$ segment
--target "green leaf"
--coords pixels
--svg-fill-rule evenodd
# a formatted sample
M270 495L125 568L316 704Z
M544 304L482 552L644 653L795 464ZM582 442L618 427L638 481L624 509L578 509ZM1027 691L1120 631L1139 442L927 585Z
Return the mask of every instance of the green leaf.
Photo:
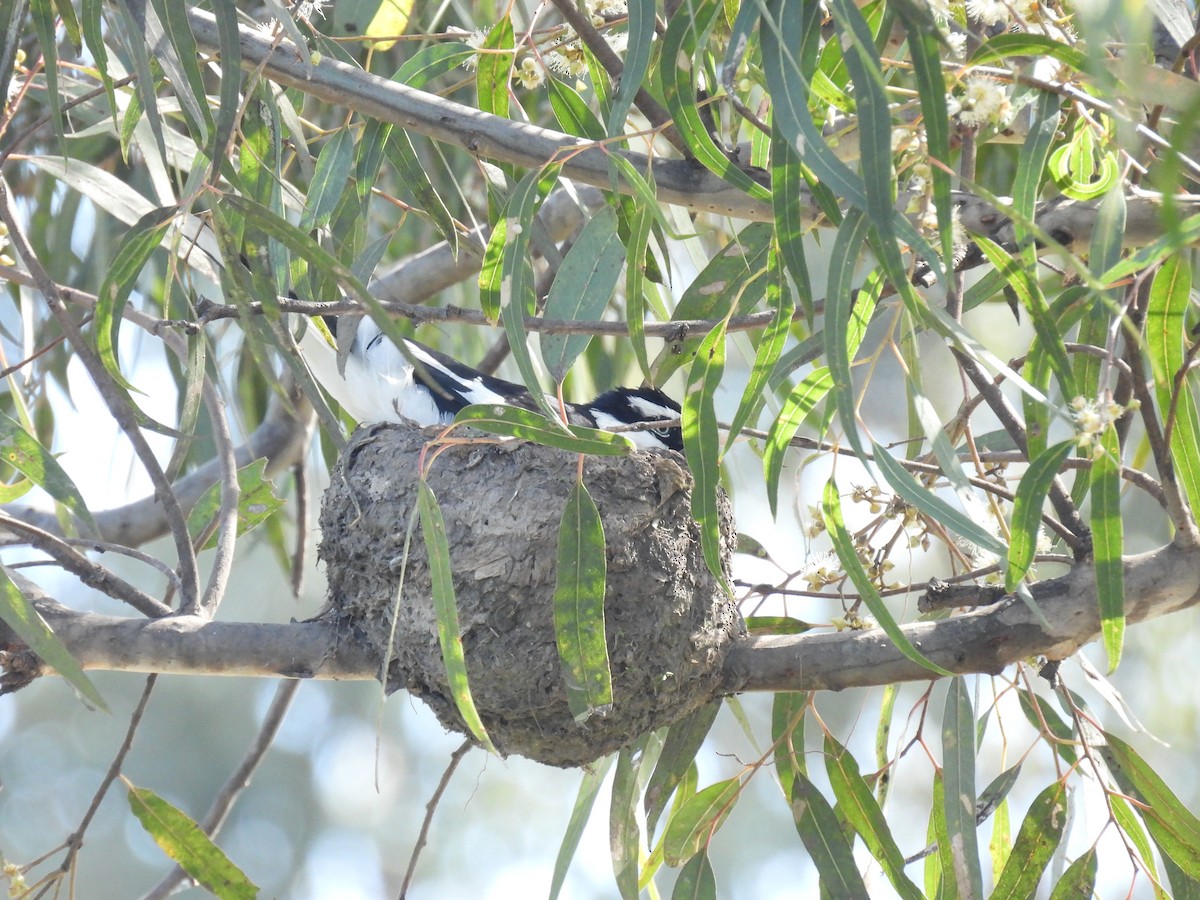
M994 900L1003 900L1032 897L1036 893L1039 882L1045 869L1065 834L1067 817L1066 788L1061 782L1056 781L1041 792L1031 805L1018 833L1013 849L991 895Z
M166 854L173 860L193 879L221 900L255 900L259 890L189 816L148 789L135 787L127 781L129 806L146 831Z
M480 404L466 407L455 416L455 423L467 425L491 433L535 442L571 452L612 456L628 454L634 446L626 436L574 425L561 425L536 412L515 407Z
M1200 881L1200 821L1172 791L1154 769L1129 745L1106 731L1103 736L1107 745L1100 749L1123 790L1145 804L1139 811L1154 841L1162 852L1169 856L1189 878Z
M64 142L63 107L59 86L57 43L55 31L55 11L50 0L32 0L29 7L35 30L38 36L38 45L44 59L44 72L48 97L48 106L55 136L61 148Z
M402 178L404 184L412 193L418 205L450 247L452 252L457 256L459 245L459 236L455 221L448 208L431 181L427 166L418 156L407 133L401 129L392 129L386 147L388 161Z
M1119 442L1115 426L1110 424L1101 436L1092 468L1092 518L1094 565L1103 643L1106 651L1110 673L1116 669L1121 658L1125 627L1124 605L1123 526L1120 509L1121 465Z
M724 370L726 333L724 320L711 330L701 344L689 373L682 413L682 429L685 454L695 482L691 500L692 513L700 528L702 549L709 570L727 590L721 550L721 521L718 498L720 476L719 459L720 442L713 398Z
M578 793L557 855L549 893L549 900L557 900L567 873L570 863L576 851L603 781L614 757L610 755L598 761L594 762L584 769Z
M577 722L583 722L597 714L603 715L614 703L604 623L604 606L606 575L605 537L599 512L583 484L578 481L572 488L561 521L558 539L556 584L553 601L555 633L570 710Z
M811 321L813 313L812 292L804 249L804 236L809 230L805 217L807 210L804 204L803 189L805 184L801 159L792 146L780 133L778 127L773 126L771 138L772 205L780 256L797 290L806 313Z
M479 106L479 110L507 119L509 112L509 85L514 57L514 31L511 17L506 13L490 30L480 49L476 77Z
M664 837L664 856L669 865L678 866L708 845L711 839L733 809L742 788L739 779L734 778L708 786L689 798L670 817Z
M326 141L317 159L315 171L307 193L304 211L298 226L299 230L306 232L328 225L335 208L347 187L351 170L354 163L354 134L350 128L342 128Z
M632 213L626 217L628 232L626 240L626 275L625 288L626 316L631 342L641 370L646 379L650 379L651 371L645 339L645 301L647 256L649 238L653 222L650 212L641 204L630 201L628 205Z
M548 296L543 314L546 318L585 322L599 321L614 291L625 257L625 250L617 234L617 216L612 207L606 206L589 219L560 266ZM547 333L542 335L540 342L542 357L553 379L559 383L591 340L591 335Z
M865 454L856 419L856 403L850 365L856 348L849 339L852 307L855 303L855 293L851 285L859 255L863 249L870 221L866 215L856 208L847 213L842 226L837 233L831 253L828 285L826 294L825 335L825 350L830 373L834 382L832 391L842 428L851 447L861 456Z
M680 871L671 895L671 900L717 900L717 890L715 874L705 851L700 851L686 862Z
M788 616L750 616L745 619L747 631L751 634L790 635L804 633L816 626L811 623Z
M799 427L816 408L833 386L833 378L828 368L820 367L812 372L791 390L769 431L764 451L763 462L766 489L772 517L777 517L779 481L789 444Z
M721 9L719 0L694 0L678 9L677 13L669 18L660 53L659 70L665 104L680 135L697 161L731 184L760 200L770 200L770 191L757 183L735 165L717 145L706 127L696 103L696 81L702 57L700 50Z
M498 297L501 316L509 342L510 351L526 386L538 403L551 419L557 418L543 391L528 348L524 316L535 312L536 300L532 265L529 254L530 235L533 229L533 218L545 193L557 178L557 167L551 167L543 172L533 171L526 175L514 189L505 210L502 229L498 223L489 246L496 241L497 234L503 234Z
M774 695L772 710L772 739L776 772L786 799L790 804L796 773L807 773L804 755L804 722L809 696L808 692L781 691Z
M1147 351L1150 359L1156 395L1164 422L1170 416L1170 454L1175 476L1183 487L1190 507L1194 511L1200 511L1200 417L1193 392L1189 387L1190 378L1184 377L1177 385L1176 380L1185 363L1185 348L1190 342L1186 330L1186 315L1190 302L1192 274L1186 253L1169 256L1156 274L1151 286L1145 326Z
M237 471L239 494L237 513L237 535L241 536L259 526L285 505L285 501L276 495L273 482L265 478L266 458L261 458ZM190 534L197 535L204 531L218 514L221 506L221 484L211 485L188 514L188 529ZM217 536L214 532L199 550L210 549L216 545Z
M876 859L899 896L913 900L922 900L923 893L904 873L904 857L895 841L882 810L860 772L857 762L845 748L827 734L824 743L826 769L839 810L863 841L872 855Z
M610 853L616 883L622 900L638 900L638 869L640 838L636 815L638 788L638 772L641 761L641 754L634 762L634 748L626 747L619 752L616 772L613 780L610 808Z
M553 77L548 77L545 83L551 107L562 132L595 141L603 141L606 136L603 126L584 100L574 89Z
M950 681L942 727L944 803L949 852L959 897L982 898L983 894L976 819L975 756L975 722L964 679L958 675Z
M0 461L18 471L70 511L96 536L101 532L78 489L64 469L59 465L54 456L17 422L0 413Z
M795 309L782 267L776 253L772 251L768 260L769 280L766 290L767 303L775 312L771 322L761 335L748 381L738 408L731 420L723 453L728 452L740 435L741 429L761 405L763 393L790 333L792 316Z
M11 580L6 569L0 566L0 617L25 644L44 662L59 674L88 702L98 709L108 712L108 707L81 667L18 587Z
M672 314L672 320L718 319L750 312L764 293L768 282L763 276L766 272L772 244L771 227L764 223L754 223L743 229L734 239L715 255L687 288ZM654 364L658 383L662 383L677 369L692 359L704 337L699 335L668 344Z
M836 815L828 802L802 773L796 772L792 792L791 807L797 830L821 879L823 892L840 900L868 900L869 896L861 875L856 867L851 847L844 836Z
M924 657L906 637L872 582L859 559L852 539L846 528L842 514L840 497L835 480L832 476L826 484L822 505L825 524L838 557L859 594L878 623L902 654L911 660L941 675L952 674Z
M161 245L164 235L176 212L175 207L164 207L152 210L141 217L123 237L98 293L95 317L95 329L97 349L105 368L118 384L126 390L135 390L120 371L116 348L122 313L128 298L152 253Z
M1072 440L1066 440L1049 448L1032 461L1019 483L1013 504L1011 531L1005 578L1005 590L1011 593L1024 578L1034 560L1041 523L1042 509L1052 483L1076 443Z
M1094 895L1097 867L1097 856L1095 847L1092 847L1069 866L1054 887L1050 895L1050 900L1090 900Z
M972 519L924 487L888 453L882 445L875 443L873 447L873 461L897 495L928 516L982 549L997 555L1003 555L1007 548L996 536L985 530Z
M661 754L646 786L644 800L647 832L652 834L671 795L684 779L689 768L694 761L722 705L722 701L718 699L706 704L684 718L670 726Z
M459 712L474 738L492 753L496 751L476 710L470 690L460 630L444 519L434 493L423 478L419 483L418 506L422 532L428 555L432 589L432 597L437 617L439 640L447 673L448 684Z

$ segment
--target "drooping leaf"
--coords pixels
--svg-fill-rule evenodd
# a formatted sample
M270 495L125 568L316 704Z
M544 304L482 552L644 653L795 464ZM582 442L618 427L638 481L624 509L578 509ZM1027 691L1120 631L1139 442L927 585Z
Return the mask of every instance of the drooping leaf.
M418 504L422 532L428 555L431 580L432 597L437 617L438 635L447 674L447 681L459 713L476 741L492 752L496 751L476 710L470 690L459 624L446 529L440 507L432 490L423 478L419 483Z
M865 780L861 776L857 762L847 750L827 733L824 747L827 774L840 811L877 861L899 896L913 900L922 900L923 893L904 873L904 859L881 809Z
M734 807L742 787L738 778L732 778L709 786L698 792L671 814L664 837L664 856L669 865L678 866L707 846L712 837L724 822Z
M721 701L717 700L707 704L669 727L662 752L646 786L644 796L647 831L652 834L671 795L683 780L689 768L693 763L721 707Z
M193 879L221 900L254 900L258 895L259 889L213 842L193 819L149 789L139 788L127 782L130 809L146 831L166 854Z
M840 828L837 817L828 802L811 782L801 772L796 772L791 801L792 811L797 830L821 879L822 886L829 896L851 900L868 900L869 894L855 863L851 847Z
M953 876L960 897L983 897L983 892L976 819L975 763L975 722L964 679L957 676L950 680L942 726L944 805L949 857L951 861Z
M1041 524L1042 508L1054 478L1075 445L1075 441L1064 441L1047 449L1032 462L1019 483L1013 505L1011 532L1005 579L1005 591L1012 592L1026 575L1035 555Z
M1120 504L1121 470L1120 446L1114 425L1109 425L1101 436L1092 468L1092 529L1096 586L1101 622L1101 631L1110 673L1117 668L1122 654L1125 626L1124 603L1123 534Z
M860 596L878 623L902 654L911 660L941 675L952 674L924 657L912 644L903 632L888 608L864 568L845 524L841 509L841 501L835 479L831 477L826 485L822 503L823 518L837 555Z
M702 850L688 860L681 869L672 892L671 900L717 900L717 888L715 874L707 854Z
M1014 900L1034 895L1043 873L1065 834L1067 819L1066 789L1062 783L1056 781L1040 793L1031 805L1022 824L1007 862L998 880L991 896L997 900Z
M688 376L688 384L682 411L682 429L685 454L695 482L692 493L692 513L700 528L702 549L708 568L721 584L725 584L721 546L721 520L718 498L720 474L719 461L720 444L713 398L724 371L726 331L722 320L708 335L701 344Z
M574 856L603 781L615 757L611 755L592 763L583 770L579 789L556 859L549 894L549 900L557 900L563 884L571 861Z
M543 314L546 318L593 323L600 319L610 300L621 272L625 251L617 235L617 215L611 207L605 206L589 219L564 259L549 293ZM553 379L561 384L569 369L591 340L591 335L550 333L542 335L540 343L543 360Z
M562 518L559 531L556 582L553 600L555 634L570 710L576 721L582 722L597 714L603 715L614 702L604 622L604 605L607 563L603 527L598 510L583 484L577 481L572 487Z

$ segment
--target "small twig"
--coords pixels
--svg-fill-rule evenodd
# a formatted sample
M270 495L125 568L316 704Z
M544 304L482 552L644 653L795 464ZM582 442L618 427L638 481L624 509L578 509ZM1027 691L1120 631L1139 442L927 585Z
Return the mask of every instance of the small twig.
M91 538L66 538L63 542L73 547L80 547L100 553L110 552L129 557L152 567L165 576L172 584L177 591L180 587L178 574L168 565L161 560L137 549L113 542ZM169 613L169 607L162 607Z
M160 601L130 584L105 567L88 559L63 540L41 529L6 514L0 512L0 526L24 536L25 542L52 557L59 566L78 577L82 583L105 594L128 604L150 618L158 618L169 614L173 611ZM173 583L177 583L177 578L172 578Z
M435 810L453 774L464 756L475 745L468 739L462 743L452 754L445 770L431 798L426 806L426 813L398 895L398 900L405 900L413 878L421 850L425 846Z
M122 764L132 746L134 736L142 718L157 680L157 674L151 674L147 678L141 697L130 718L130 722L123 741L99 786L79 826L66 840L67 854L59 868L44 879L48 882L36 896L41 897L65 874L72 869L75 858L83 844L83 837L111 785L120 774Z
M211 838L215 838L237 799L248 786L253 775L271 746L301 682L294 678L280 683L262 724L242 761L218 792L204 817L199 823L204 833ZM188 876L182 868L175 866L167 876L144 896L143 900L162 900L170 895Z
M983 397L985 402L996 416L1007 433L1021 451L1027 455L1028 449L1025 431L1017 415L1000 389L967 354L955 348L950 348L962 369ZM1090 530L1082 518L1060 478L1056 476L1049 491L1049 497L1059 517L1071 532L1071 538L1063 537L1066 542L1077 555L1090 551Z

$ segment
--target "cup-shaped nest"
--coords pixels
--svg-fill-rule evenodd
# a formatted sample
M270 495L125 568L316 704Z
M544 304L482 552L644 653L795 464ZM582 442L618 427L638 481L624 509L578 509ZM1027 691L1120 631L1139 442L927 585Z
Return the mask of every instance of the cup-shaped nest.
M706 567L690 505L692 478L677 455L636 452L624 457L587 457L583 467L584 482L603 521L607 559L604 623L614 701L606 713L576 721L569 708L555 632L553 612L560 520L578 473L578 455L533 444L492 441L449 446L440 453L426 476L445 520L463 650L473 702L496 749L559 766L583 765L632 742L646 732L673 723L714 697L726 651L745 631L735 603ZM336 466L321 510L321 549L330 587L331 611L348 639L366 641L387 664L387 690L404 687L427 702L447 728L468 734L448 685L432 598L427 549L419 525L412 525L418 494L418 458L431 433L404 426L382 425L358 429ZM721 495L722 563L727 577L734 532L730 503Z

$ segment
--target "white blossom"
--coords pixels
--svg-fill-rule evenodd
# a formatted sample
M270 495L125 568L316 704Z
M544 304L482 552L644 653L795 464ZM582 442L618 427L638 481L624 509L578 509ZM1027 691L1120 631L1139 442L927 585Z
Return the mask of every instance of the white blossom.
M531 90L544 83L546 74L543 65L535 57L527 56L522 60L520 65L515 71L514 75L525 89Z

